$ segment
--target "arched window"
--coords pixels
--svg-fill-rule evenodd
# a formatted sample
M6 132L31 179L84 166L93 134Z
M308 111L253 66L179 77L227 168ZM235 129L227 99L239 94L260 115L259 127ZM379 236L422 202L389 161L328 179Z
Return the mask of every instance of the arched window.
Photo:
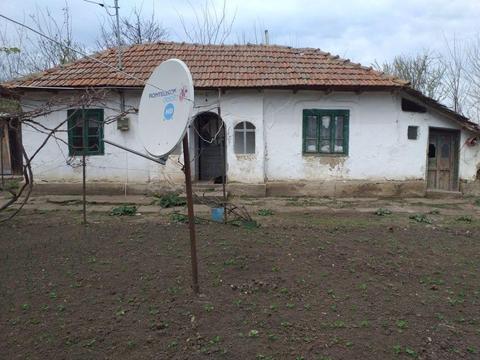
M252 123L248 122L241 122L235 126L234 131L234 149L236 154L251 154L255 153L255 127Z

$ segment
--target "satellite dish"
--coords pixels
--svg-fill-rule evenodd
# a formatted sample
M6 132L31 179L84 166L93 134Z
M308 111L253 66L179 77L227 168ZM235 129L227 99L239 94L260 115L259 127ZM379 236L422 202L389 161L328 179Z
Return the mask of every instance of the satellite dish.
M142 94L139 110L139 136L146 151L152 156L161 157L168 155L182 139L185 134L194 105L194 92L192 76L186 64L179 59L170 59L161 63L152 73L146 84Z

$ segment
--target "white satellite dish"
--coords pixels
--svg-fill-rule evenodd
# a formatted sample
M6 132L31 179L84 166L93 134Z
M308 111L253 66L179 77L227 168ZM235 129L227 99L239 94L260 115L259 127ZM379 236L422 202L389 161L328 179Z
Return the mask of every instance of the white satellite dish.
M185 134L192 113L194 102L194 92L192 76L186 64L179 59L170 59L161 63L152 73L142 93L139 110L139 136L146 151L151 155L157 157L162 157L169 154L182 139Z

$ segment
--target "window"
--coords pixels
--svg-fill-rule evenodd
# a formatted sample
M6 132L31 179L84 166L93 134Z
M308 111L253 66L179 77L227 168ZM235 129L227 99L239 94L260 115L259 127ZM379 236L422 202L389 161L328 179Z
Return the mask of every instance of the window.
M252 123L248 122L241 122L235 126L234 131L234 150L236 154L255 154L255 127Z
M408 133L407 135L409 140L417 140L418 136L418 126L408 126Z
M420 105L410 100L403 98L402 97L401 103L402 111L409 112L426 113L427 111L426 107Z
M310 109L303 111L303 153L322 154L348 154L349 110L322 110Z
M70 156L81 155L104 155L103 130L103 126L104 114L103 109L88 109L84 110L80 109L73 109L67 111L68 119L68 134L69 154Z

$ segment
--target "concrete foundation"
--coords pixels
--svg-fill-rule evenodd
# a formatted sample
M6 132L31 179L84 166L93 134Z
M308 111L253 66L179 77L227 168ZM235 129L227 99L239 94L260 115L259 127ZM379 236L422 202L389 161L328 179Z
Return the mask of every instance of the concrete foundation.
M227 191L229 195L255 197L289 197L306 196L338 198L353 197L378 198L423 197L426 193L426 184L424 180L401 181L377 181L373 182L348 180L349 181L320 181L298 182L294 181L274 182L268 182L264 184L251 184L233 183L227 184ZM88 182L87 187L87 195L122 195L126 193L130 195L150 195L171 192L184 192L184 184L177 185L162 183L130 184L126 185L117 183L99 182ZM37 194L69 195L82 194L82 183L38 183L33 190ZM480 188L470 185L462 186L472 194L476 191L480 192ZM204 191L204 184L198 187L194 187L194 191ZM222 185L212 184L212 188L218 191Z

